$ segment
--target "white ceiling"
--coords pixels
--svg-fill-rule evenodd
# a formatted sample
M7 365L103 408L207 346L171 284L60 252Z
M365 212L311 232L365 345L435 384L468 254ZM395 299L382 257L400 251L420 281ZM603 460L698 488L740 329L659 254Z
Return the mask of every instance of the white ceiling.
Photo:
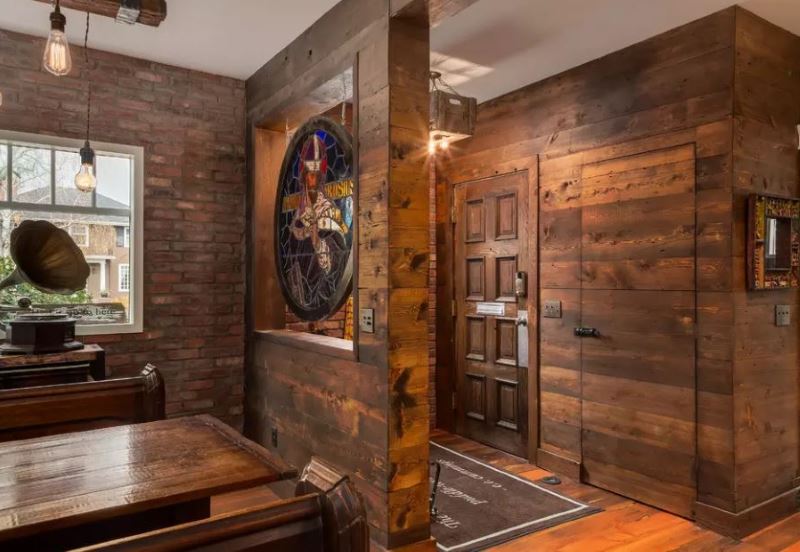
M338 2L335 0L167 0L168 15L165 21L157 28L140 25L131 26L117 23L109 17L91 16L89 47L241 79L247 78ZM47 4L30 0L0 0L0 28L45 37L49 30L49 14L53 8ZM62 9L67 18L67 35L70 44L82 44L85 30L85 13Z
M445 22L431 34L432 67L444 73L446 81L464 95L478 97L479 101L490 99L582 64L732 5L734 0L481 0ZM738 4L800 36L800 0L741 0Z
M432 31L432 66L445 73L446 80L463 94L486 100L576 66L728 6L733 0L481 0ZM93 16L90 46L101 49L175 65L243 79L248 77L334 5L338 0L192 0L168 0L168 18L159 28L118 24L109 18ZM50 5L30 0L0 0L0 28L42 36L48 32ZM741 5L800 36L800 0L741 0ZM83 43L84 14L64 9L67 19L67 34L71 43Z

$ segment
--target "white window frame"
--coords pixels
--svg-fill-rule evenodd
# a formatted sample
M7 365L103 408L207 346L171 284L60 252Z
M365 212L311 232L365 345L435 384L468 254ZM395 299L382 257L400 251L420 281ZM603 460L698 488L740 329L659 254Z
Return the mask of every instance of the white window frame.
M123 247L126 248L130 248L130 226L127 226L123 228Z
M133 268L129 271L130 279L129 322L120 324L76 325L77 335L100 335L138 333L143 332L143 206L144 170L144 147L92 141L93 148L99 154L122 155L132 157L130 212L130 235L132 240L128 263ZM84 139L73 139L28 133L0 130L0 143L8 143L68 149L78 152L84 143Z
M130 263L120 263L118 266L118 292L130 292ZM128 284L127 288L123 288L123 267L127 269L127 273Z
M69 229L69 233L75 242L79 247L89 247L89 224L70 224ZM74 233L73 230L79 227L83 228L84 232L82 233ZM79 236L85 238L84 243L79 243L75 236Z

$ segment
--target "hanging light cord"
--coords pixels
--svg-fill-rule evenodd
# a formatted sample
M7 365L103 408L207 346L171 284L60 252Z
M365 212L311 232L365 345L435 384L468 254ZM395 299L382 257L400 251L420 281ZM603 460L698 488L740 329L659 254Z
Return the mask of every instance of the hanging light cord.
M90 25L90 12L86 11L86 26L84 42L84 48L85 62L87 74L87 84L88 88L87 107L86 141L89 142L90 132L91 116L92 92L91 81L89 77L89 60L88 41Z
M446 82L440 73L436 72L431 72L431 81L432 91L440 91L439 84L441 84L443 88L461 99L465 97L462 95Z

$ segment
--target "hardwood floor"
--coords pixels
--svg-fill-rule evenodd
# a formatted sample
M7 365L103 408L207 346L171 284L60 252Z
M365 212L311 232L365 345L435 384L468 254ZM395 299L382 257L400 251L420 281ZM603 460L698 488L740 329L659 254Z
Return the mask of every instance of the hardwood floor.
M679 517L597 488L562 477L562 483L554 489L571 497L602 508L602 512L529 535L491 549L496 552L550 551L567 552L649 552L672 551L800 552L800 512L753 535L741 542L720 535ZM552 474L516 457L455 435L435 430L431 437L436 442L495 466L535 481ZM266 486L215 497L212 501L212 515L235 510L292 495L290 483L282 482L276 486Z

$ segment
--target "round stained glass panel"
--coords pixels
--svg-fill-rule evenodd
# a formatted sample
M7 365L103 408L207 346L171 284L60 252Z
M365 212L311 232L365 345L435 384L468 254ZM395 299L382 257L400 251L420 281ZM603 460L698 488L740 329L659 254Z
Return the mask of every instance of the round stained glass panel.
M352 291L353 261L352 254L354 205L353 160L352 141L346 128L328 118L318 117L310 120L297 130L290 143L281 169L276 206L276 249L278 277L288 306L300 318L307 321L322 320L338 311Z

